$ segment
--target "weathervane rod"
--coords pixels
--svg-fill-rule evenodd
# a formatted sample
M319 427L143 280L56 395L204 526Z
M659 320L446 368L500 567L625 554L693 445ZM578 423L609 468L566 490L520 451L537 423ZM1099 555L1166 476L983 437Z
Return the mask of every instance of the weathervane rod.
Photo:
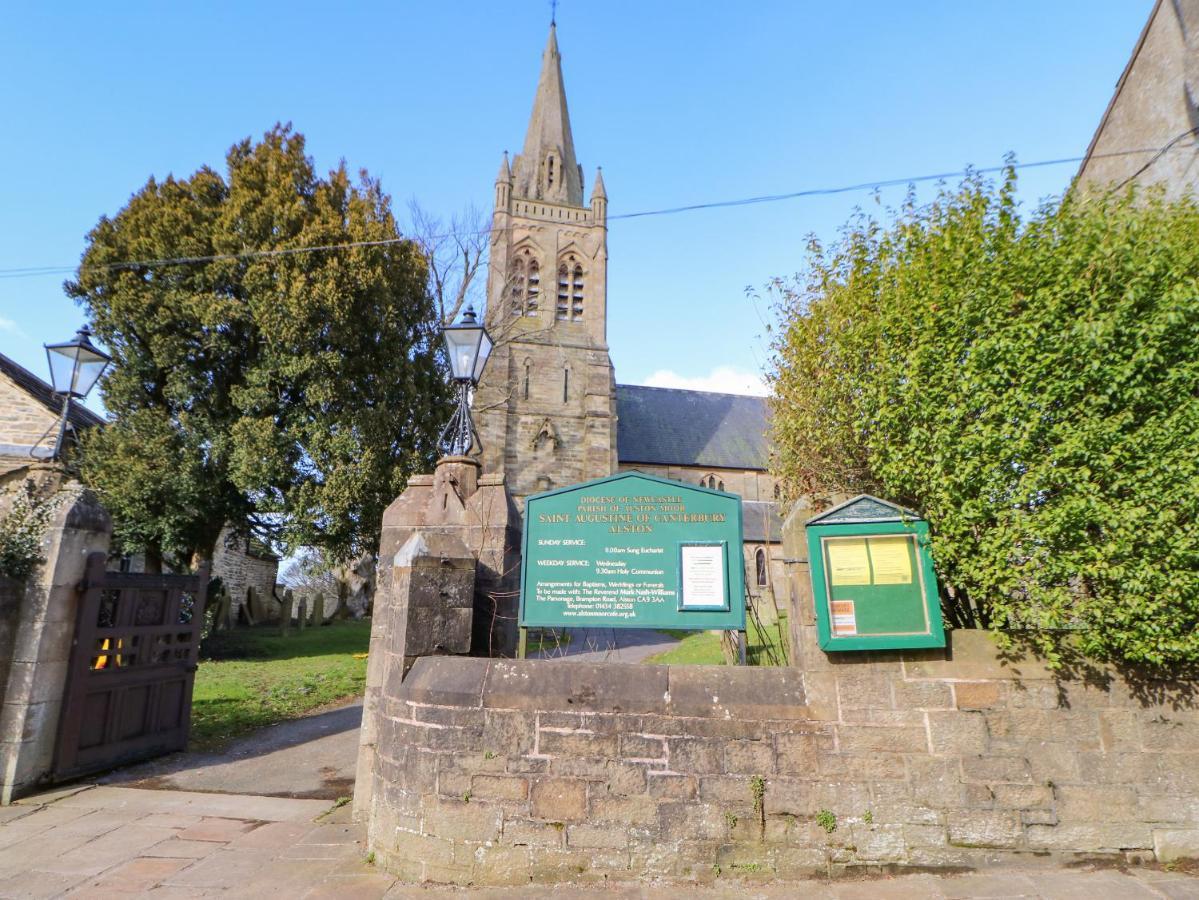
M551 10L551 25L556 27L556 9L558 4L558 0L550 0Z

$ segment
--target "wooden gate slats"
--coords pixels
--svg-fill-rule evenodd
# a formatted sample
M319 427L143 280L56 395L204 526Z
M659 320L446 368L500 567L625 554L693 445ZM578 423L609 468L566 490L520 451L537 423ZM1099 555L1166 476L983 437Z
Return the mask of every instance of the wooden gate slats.
M185 749L189 732L192 690L197 663L208 575L206 564L195 576L107 572L105 554L90 554L81 593L75 639L72 648L55 757L54 779L73 778L140 759ZM188 621L180 622L184 597L190 595L192 602ZM134 622L153 618L155 623ZM100 624L101 614L110 620Z

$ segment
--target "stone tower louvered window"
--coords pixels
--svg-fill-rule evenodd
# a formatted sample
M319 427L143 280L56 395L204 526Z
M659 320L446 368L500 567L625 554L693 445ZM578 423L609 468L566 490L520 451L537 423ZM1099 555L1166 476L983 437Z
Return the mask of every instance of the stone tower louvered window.
M558 274L558 285L556 315L557 320L565 320L569 318L569 296L570 290L569 275L567 267L565 263L559 265Z
M511 270L511 280L510 291L512 316L522 316L525 311L525 295L527 276L527 272L524 259L518 257L513 262Z
M515 256L511 265L510 284L511 312L514 317L538 315L540 296L540 269L538 261L534 258L530 249L526 247Z
M577 257L573 253L561 262L558 268L558 287L555 319L576 321L582 319L584 310L584 271Z
M535 316L538 311L540 289L539 266L536 260L530 260L529 264L526 293L525 315Z
M583 270L581 265L576 264L573 270L572 297L572 319L577 320L583 318L584 289Z

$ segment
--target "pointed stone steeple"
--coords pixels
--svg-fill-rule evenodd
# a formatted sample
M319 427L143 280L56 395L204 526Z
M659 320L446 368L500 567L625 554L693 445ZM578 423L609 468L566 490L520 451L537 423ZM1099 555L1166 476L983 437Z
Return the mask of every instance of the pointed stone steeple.
M532 112L522 153L516 156L513 169L515 198L536 199L578 207L583 206L583 190L581 173L576 160L570 125L555 26L551 24Z
M608 200L602 174L602 167L597 167L596 175L591 196L593 201L597 199Z
M508 152L504 151L500 168L496 178L496 183L506 183L512 181L512 175L509 163Z

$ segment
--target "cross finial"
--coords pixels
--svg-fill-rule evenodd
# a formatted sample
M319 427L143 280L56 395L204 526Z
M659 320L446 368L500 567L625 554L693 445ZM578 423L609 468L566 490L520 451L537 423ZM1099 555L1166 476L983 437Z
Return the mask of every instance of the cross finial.
M550 0L551 10L551 25L556 27L556 9L558 4L558 0Z

